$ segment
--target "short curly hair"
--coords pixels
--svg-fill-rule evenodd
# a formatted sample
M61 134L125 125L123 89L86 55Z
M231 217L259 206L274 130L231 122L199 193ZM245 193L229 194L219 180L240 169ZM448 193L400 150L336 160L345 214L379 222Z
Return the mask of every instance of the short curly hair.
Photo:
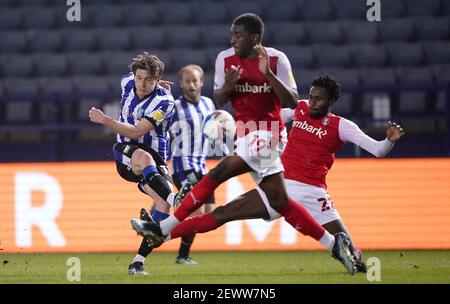
M142 69L147 71L151 77L157 78L159 79L162 75L164 71L165 66L163 62L155 55L151 54L147 52L142 53L144 54L139 54L134 58L132 62L129 66L130 71L132 71L134 75L138 69Z
M341 87L339 83L332 77L329 75L325 74L315 78L312 82L312 86L319 86L325 88L327 91L330 99L334 99L334 101L337 101L341 95Z
M260 38L259 39L260 43L261 42L263 37L264 31L264 23L261 18L261 17L253 13L244 13L237 17L233 20L233 25L243 25L246 31L250 33L251 34L258 34Z

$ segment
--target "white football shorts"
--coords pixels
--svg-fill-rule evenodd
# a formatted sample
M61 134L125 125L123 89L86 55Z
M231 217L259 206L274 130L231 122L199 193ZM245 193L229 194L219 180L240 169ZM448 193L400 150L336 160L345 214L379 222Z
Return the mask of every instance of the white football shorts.
M287 140L287 133L285 128L281 133L280 139L273 138L273 135L271 131L261 130L252 131L245 136L237 139L235 143L236 148L235 148L234 153L242 158L253 170L250 175L258 185L266 175L267 176L284 171L284 168L281 161L280 156L286 146Z
M289 197L296 202L301 203L316 220L321 226L335 220L340 220L341 217L337 210L334 208L332 200L326 189L319 187L303 183L293 180L285 179L286 189Z

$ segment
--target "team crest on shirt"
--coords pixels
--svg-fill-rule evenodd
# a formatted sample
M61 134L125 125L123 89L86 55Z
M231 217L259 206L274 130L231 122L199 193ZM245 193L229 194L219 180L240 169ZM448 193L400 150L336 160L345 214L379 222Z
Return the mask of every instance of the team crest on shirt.
M132 117L137 121L141 120L144 116L144 110L141 108L137 108L134 112L130 113L129 113L128 109L125 109L124 112L127 116L131 116Z
M322 122L323 125L326 126L329 124L330 120L328 117L325 117Z
M136 118L138 120L142 119L144 116L144 110L141 108L140 107L137 111Z

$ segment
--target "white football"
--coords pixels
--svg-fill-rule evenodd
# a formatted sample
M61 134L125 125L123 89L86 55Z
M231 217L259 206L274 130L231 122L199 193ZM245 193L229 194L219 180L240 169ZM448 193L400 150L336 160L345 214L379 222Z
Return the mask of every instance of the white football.
M203 133L209 140L213 141L220 140L225 142L226 138L233 138L235 133L236 127L235 121L233 117L229 112L222 110L216 110L211 113L205 117L203 124Z

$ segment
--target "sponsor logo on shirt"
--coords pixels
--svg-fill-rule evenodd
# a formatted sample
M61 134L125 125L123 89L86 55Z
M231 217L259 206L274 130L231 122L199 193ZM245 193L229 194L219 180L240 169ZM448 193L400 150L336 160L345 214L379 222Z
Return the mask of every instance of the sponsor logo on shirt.
M322 129L321 127L318 128L308 124L306 121L294 121L292 126L306 131L307 132L317 136L321 139L322 139L322 136L326 136L327 135L327 131Z
M235 85L235 91L236 91L240 93L270 93L272 89L271 86L266 83L265 83L262 85L250 85L247 81L245 84L237 85Z

